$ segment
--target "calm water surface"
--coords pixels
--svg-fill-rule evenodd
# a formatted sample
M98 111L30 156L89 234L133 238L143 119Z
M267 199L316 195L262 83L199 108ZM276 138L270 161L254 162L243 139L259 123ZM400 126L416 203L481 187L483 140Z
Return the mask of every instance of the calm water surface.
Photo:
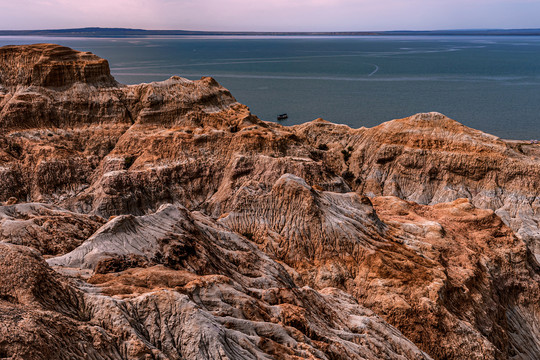
M53 42L94 53L109 60L112 72L118 81L128 84L162 80L174 75L195 79L205 76L213 76L262 119L274 121L278 113L289 113L289 120L284 124L299 124L319 117L354 127L373 126L382 122L420 112L436 111L441 112L469 126L506 138L525 139L540 138L540 37L508 37L412 36L408 37L174 37L106 38L10 37L0 37L0 45Z

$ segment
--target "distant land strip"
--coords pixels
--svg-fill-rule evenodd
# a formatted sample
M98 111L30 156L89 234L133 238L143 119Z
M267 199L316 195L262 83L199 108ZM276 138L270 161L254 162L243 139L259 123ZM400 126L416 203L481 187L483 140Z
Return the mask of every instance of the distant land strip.
M220 36L387 36L392 35L399 36L422 35L450 35L473 36L540 36L540 29L473 29L455 30L411 31L407 30L385 31L351 31L329 32L260 32L238 31L202 31L180 30L147 30L141 29L88 27L86 28L64 29L38 30L0 30L0 36L83 36L87 37L148 36L162 35L167 36L181 35L202 36L209 35Z

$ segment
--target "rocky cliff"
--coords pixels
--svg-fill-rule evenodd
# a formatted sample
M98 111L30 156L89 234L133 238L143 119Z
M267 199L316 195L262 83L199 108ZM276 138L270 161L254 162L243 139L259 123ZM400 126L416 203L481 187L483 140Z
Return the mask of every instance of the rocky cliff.
M534 359L540 357L539 185L539 145L507 141L466 127L438 113L421 114L368 128L354 129L320 120L291 128L260 120L211 77L193 81L177 77L162 82L125 86L115 82L104 59L56 45L37 45L0 48L0 200L0 307L0 357L15 359Z

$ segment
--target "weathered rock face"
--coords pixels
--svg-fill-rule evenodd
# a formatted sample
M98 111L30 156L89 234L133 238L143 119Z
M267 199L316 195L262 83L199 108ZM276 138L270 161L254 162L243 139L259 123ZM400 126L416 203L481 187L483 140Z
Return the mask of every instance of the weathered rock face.
M168 239L160 239L160 245L149 256L156 265L147 268L132 269L116 274L96 274L88 281L103 288L104 296L84 287L80 290L47 267L36 251L14 245L0 245L0 303L4 326L0 332L0 350L4 356L19 359L85 359L89 357L99 359L213 359L303 358L340 359L431 359L401 334L371 311L361 306L349 295L337 289L316 290L297 287L285 268L267 256L248 240L228 230L202 214L191 214L185 209L168 206L149 218L134 219L130 224L114 224L115 232L108 231L107 250L100 249L100 253L116 254L140 246L139 239L126 237L131 233L147 233L151 238L156 231L147 226L152 222L157 227L164 223L170 224ZM52 264L78 265L72 261L81 251L75 250L72 256L49 259ZM44 333L56 344L52 347L44 346ZM99 244L91 240L92 249L84 248L90 254ZM16 321L24 321L24 326L17 328ZM177 222L170 223L174 214Z
M210 78L195 82L176 77L163 82L130 86L119 85L110 74L107 61L89 53L83 53L53 44L40 44L27 46L9 46L0 48L0 128L6 131L18 129L68 128L81 127L91 124L114 124L125 132L123 125L130 125L137 121L150 124L157 117L160 123L166 121L170 124L203 110L209 112L222 110L226 106L236 102L230 93ZM196 115L192 121L198 122Z
M51 44L37 44L30 46L7 46L0 48L0 84L7 87L29 86L59 88L64 88L80 83L89 85L109 87L118 85L111 75L107 61L89 52L80 52L67 47Z
M104 59L52 45L1 48L0 55L0 185L0 239L4 242L30 246L49 256L46 262L64 276L51 271L35 251L14 245L0 244L7 257L0 257L0 278L6 278L0 304L7 314L5 330L0 331L0 356L18 358L170 359L299 359L537 359L540 355L540 268L534 255L540 253L538 199L539 150L536 145L504 141L432 112L356 130L319 120L293 128L261 121L211 78L191 81L177 77L158 83L124 86L111 79ZM32 344L29 333L46 334L48 325L59 348L44 354L42 339ZM14 286L17 275L27 279L17 291ZM22 61L20 74L12 68ZM17 327L21 315L27 323Z
M432 349L430 353L437 358L456 357L480 358L488 353L490 358L535 358L540 351L537 341L521 341L535 333L523 329L540 320L534 315L539 293L538 265L523 241L519 240L492 210L476 209L468 200L462 199L449 203L442 203L432 206L423 206L391 197L381 197L373 200L376 211L384 222L397 231L399 238L419 255L433 264L439 271L426 272L425 287L418 283L419 274L414 271L414 278L407 276L403 261L394 262L387 280L410 278L408 285L399 296L407 301L400 306L389 306L377 296L382 293L374 288L365 295L365 305L373 304L372 308L382 307L380 313L385 313L388 320L417 342L421 341ZM482 355L471 355L475 348L470 344L482 344ZM385 270L377 268L375 278L385 278ZM413 265L408 258L405 266L420 270L418 265ZM452 349L451 343L459 343L462 349ZM430 302L435 291L437 300ZM522 328L520 324L527 324Z
M61 255L73 250L103 225L105 221L97 216L80 214L67 211L57 207L45 204L28 203L5 206L0 206L0 242L7 242L15 244L28 246L38 250L44 255Z
M298 133L313 145L327 143L334 155L343 148L348 148L345 161L328 161L334 171L348 171L353 189L357 192L371 196L392 195L422 204L433 204L467 198L477 207L492 209L513 229L528 242L533 252L539 253L538 242L539 198L540 180L540 147L526 142L504 141L496 137L467 127L438 113L428 113L391 121L370 129L351 129L321 121L317 121L296 127Z
M257 185L238 190L231 200L232 206L226 209L219 222L240 233L249 233L260 247L298 272L304 284L317 288L333 287L342 289L355 296L361 304L373 309L436 358L506 358L513 354L527 353L532 346L534 355L539 349L534 341L528 345L509 337L509 333L519 333L505 318L516 316L509 311L513 303L537 302L538 296L538 266L522 240L518 239L493 211L476 209L466 198L429 207L406 202L394 197L368 199L353 193L342 194L316 190L297 177L285 174L269 189ZM523 318L511 322L536 321L534 305L523 312ZM529 331L515 337L526 338Z

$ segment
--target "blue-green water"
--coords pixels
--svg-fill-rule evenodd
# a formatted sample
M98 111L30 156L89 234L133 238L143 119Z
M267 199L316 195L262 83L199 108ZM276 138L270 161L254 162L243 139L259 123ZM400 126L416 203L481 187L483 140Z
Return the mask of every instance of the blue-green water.
M162 80L174 75L195 79L204 76L213 76L263 120L275 120L277 114L288 113L290 118L284 124L297 124L321 117L334 122L347 124L353 127L373 126L385 121L421 112L436 111L441 112L469 126L506 138L527 139L540 137L540 37L508 37L413 36L409 37L162 37L136 38L76 38L0 37L0 45L45 42L53 42L94 53L109 60L113 74L120 82L129 84Z

